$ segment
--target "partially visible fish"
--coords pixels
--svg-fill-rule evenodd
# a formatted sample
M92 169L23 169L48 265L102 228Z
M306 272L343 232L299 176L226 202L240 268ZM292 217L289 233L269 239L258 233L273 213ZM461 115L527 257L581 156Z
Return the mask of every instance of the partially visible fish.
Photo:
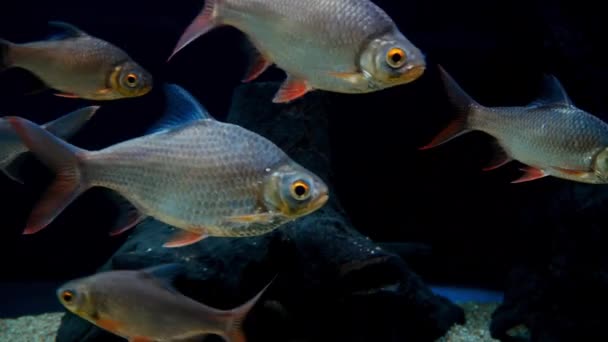
M22 183L21 179L18 173L21 158L28 150L14 131L9 123L4 118L0 118L0 170L6 174L10 178L18 182ZM81 108L43 125L42 128L63 139L69 139L91 118L100 107L98 106L90 106Z
M113 44L90 35L68 23L53 21L50 25L62 31L46 40L18 44L0 39L0 70L8 68L17 67L27 70L36 76L50 88L59 91L58 96L96 100L111 100L141 96L149 92L153 85L153 78L151 74L131 59L127 53Z
M458 111L458 117L427 145L421 149L426 149L437 146L465 133L476 130L484 132L494 137L497 143L496 154L492 162L485 170L492 170L514 160L526 164L525 175L511 183L519 183L549 176L580 182L593 184L608 183L608 124L595 116L576 107L568 96L560 82L553 76L545 76L541 97L525 106L513 107L484 107L471 98L443 68L439 67L450 100Z
M66 309L97 326L132 342L195 341L209 334L219 335L229 342L246 342L246 337L241 326L250 311L273 281L271 281L254 297L240 306L231 310L222 310L211 307L185 296L172 287L172 281L185 270L180 264L165 264L140 270L126 270L108 271L70 281L57 289L57 297Z
M25 233L32 234L44 228L68 205L87 189L97 186L114 190L134 206L130 221L112 233L119 234L149 216L182 230L163 246L176 247L192 244L208 236L238 237L264 234L287 222L311 213L323 206L328 199L328 187L320 178L294 161L271 141L240 126L214 120L191 95L176 85L166 86L168 117L147 135L126 141L95 152L87 151L71 145L51 134L30 121L17 117L7 118L25 145L45 164L57 173L56 180L34 209L29 219Z
M234 27L245 33L254 45L251 67L243 81L247 82L256 78L274 63L287 73L287 78L273 99L275 103L288 102L298 98L315 89L344 93L367 93L411 82L419 78L426 68L425 58L421 51L404 36L393 21L384 11L369 0L300 0L296 1L274 0L206 0L202 11L181 36L170 58L196 38L217 27L227 25Z

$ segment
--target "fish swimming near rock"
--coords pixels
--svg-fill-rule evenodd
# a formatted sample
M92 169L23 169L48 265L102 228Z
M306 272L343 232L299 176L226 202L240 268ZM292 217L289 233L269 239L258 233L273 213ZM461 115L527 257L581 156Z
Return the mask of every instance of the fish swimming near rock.
M523 176L511 183L518 183L535 180L548 176L585 183L599 184L608 182L608 124L597 117L576 107L565 91L558 79L545 74L541 96L525 106L513 107L485 107L473 100L443 68L439 67L450 101L458 111L458 117L428 144L420 149L426 149L437 146L465 133L476 130L484 132L494 137L497 143L495 156L492 162L484 171L495 169L513 160L518 161L526 165Z
M220 122L211 117L193 97L179 86L169 84L166 88L168 116L146 135L114 145L99 151L87 151L71 145L53 135L26 119L13 117L7 119L25 144L43 163L56 172L56 179L32 213L24 233L32 234L47 226L67 205L89 188L96 186L113 190L133 205L132 214L123 227L119 227L111 234L119 234L149 216L182 230L163 246L178 247L194 243L208 236L238 237L264 234L287 222L311 213L323 206L328 199L328 187L320 178L294 161L275 144L263 137L238 125Z
M234 27L245 33L253 45L251 68L243 81L247 82L256 78L274 63L287 73L287 77L273 99L275 103L288 102L298 98L315 89L344 93L367 93L411 82L419 78L424 72L426 66L424 54L402 34L394 22L384 11L369 0L300 0L296 1L274 0L206 0L202 11L183 33L169 59L196 38L217 27L226 25Z
M124 51L111 43L92 36L72 25L64 22L53 21L48 24L61 31L45 40L19 44L0 39L0 70L17 67L27 70L40 79L46 86L59 92L55 95L72 98L79 98L93 100L112 100L142 96L149 92L153 86L153 76L137 63Z
M14 131L10 124L4 118L0 118L0 170L13 180L22 183L22 181L19 175L18 169L24 156L28 150ZM101 107L97 106L88 106L74 111L59 118L42 125L42 128L63 139L68 139L74 135L96 112Z
M102 272L91 276L73 280L59 287L56 292L59 300L66 309L97 326L132 342L197 341L209 334L219 335L229 342L246 342L246 337L242 328L242 323L256 303L272 283L274 278L254 297L240 306L231 310L221 310L206 305L180 293L172 285L173 280L184 272L184 267L179 264L164 264L140 270L119 270Z

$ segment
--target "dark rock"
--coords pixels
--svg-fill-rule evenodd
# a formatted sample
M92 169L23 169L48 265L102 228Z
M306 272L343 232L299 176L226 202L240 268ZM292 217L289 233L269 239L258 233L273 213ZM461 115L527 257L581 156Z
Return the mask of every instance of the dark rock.
M433 341L444 334L453 324L465 322L462 309L433 293L399 256L383 249L356 231L348 221L334 194L324 208L263 236L243 238L209 238L194 245L173 249L161 248L173 229L152 219L145 220L133 230L124 245L100 270L137 269L167 262L182 262L188 270L186 276L176 282L175 286L188 296L212 306L225 309L237 306L255 294L277 273L278 277L245 322L245 329L250 341ZM271 99L279 83L255 83L237 88L228 121L239 124L271 139L297 161L329 182L331 178L325 101L326 95L320 92L309 94L305 100L296 101L289 105L272 104ZM57 337L58 342L87 341L120 341L78 317L68 314L63 321Z

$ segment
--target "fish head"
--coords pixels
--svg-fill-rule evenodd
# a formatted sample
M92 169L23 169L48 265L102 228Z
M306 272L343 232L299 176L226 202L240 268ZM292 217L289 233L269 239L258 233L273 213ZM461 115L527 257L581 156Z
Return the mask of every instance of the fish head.
M597 177L603 181L608 183L608 147L604 147L595 157L593 163L593 169Z
M109 79L107 83L115 94L115 96L122 97L137 97L147 94L153 88L153 77L149 72L132 60L127 60L127 61L116 66L109 75Z
M263 190L264 199L266 207L271 211L278 212L287 217L294 218L309 214L325 205L329 197L327 185L316 175L295 163L289 163L278 168L271 172L264 183Z
M85 319L90 320L96 316L96 312L91 294L91 288L86 279L78 279L65 283L56 290L56 294L61 304L69 311Z
M370 41L363 50L360 56L359 64L362 71L367 77L370 88L375 88L380 89L407 83L411 82L422 76L426 68L426 61L423 53L398 31L393 31Z

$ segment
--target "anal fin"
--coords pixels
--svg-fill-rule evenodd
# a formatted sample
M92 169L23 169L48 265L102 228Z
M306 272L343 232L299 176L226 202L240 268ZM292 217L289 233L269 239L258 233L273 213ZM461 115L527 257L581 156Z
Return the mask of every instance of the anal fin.
M270 61L259 52L255 50L251 52L251 63L248 71L242 82L246 83L252 81L261 75L264 71L274 63Z
M494 149L492 157L489 162L482 170L485 171L489 171L494 170L512 161L513 160L499 144L495 143Z
M307 93L313 89L306 80L295 78L289 75L283 83L273 99L273 103L284 103L292 101L303 96Z

